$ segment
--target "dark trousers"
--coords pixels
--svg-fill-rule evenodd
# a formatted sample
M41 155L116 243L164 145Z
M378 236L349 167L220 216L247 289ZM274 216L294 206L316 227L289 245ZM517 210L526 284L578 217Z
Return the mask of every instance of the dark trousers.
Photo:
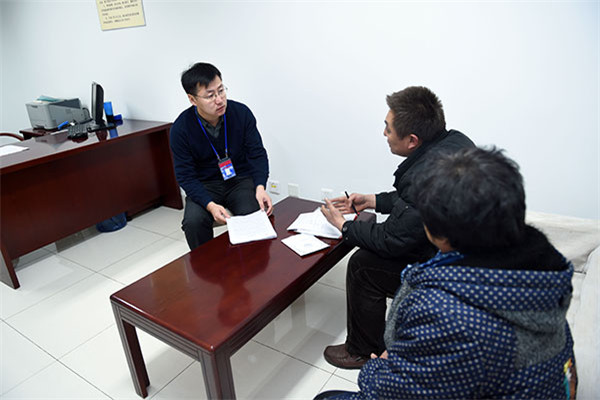
M348 263L346 279L347 313L347 338L346 342L348 353L355 355L360 355L369 358L372 352L379 356L386 349L383 338L385 329L386 311L386 299L394 296L401 283L401 274L407 263L400 259L385 259L368 250L360 249L353 254Z
M248 177L235 177L225 181L217 181L203 182L204 187L211 195L214 202L225 207L234 215L245 215L256 211L260 208L256 199L256 190L252 178ZM189 246L191 250L212 239L214 219L211 213L207 211L204 207L194 202L190 197L186 197L186 202L182 224L182 228L185 234Z

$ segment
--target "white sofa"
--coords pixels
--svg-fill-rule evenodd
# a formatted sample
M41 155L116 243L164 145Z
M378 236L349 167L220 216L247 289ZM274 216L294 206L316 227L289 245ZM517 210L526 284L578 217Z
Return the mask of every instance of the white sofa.
M583 219L536 212L527 212L527 222L544 232L556 248L573 263L575 270L573 281L573 295L567 317L574 339L575 352L579 382L577 400L596 400L600 398L600 328L599 324L600 298L598 294L600 287L600 221Z

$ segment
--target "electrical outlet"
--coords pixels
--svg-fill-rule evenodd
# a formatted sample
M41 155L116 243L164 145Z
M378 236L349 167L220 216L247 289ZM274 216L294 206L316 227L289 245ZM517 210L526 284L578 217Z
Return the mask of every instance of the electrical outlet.
M292 197L299 197L299 185L294 183L288 183L288 195Z
M274 180L271 180L269 183L269 192L273 194L280 194L280 191L279 182Z
M321 188L321 200L323 200L323 202L326 198L330 199L332 198L333 190L331 189L325 188Z

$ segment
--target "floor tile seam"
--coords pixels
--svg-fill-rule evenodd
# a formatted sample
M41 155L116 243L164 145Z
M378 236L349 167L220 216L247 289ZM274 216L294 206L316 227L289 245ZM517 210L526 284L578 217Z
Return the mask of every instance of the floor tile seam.
M176 230L175 230L168 234L166 234L162 232L158 232L154 230L144 227L138 226L134 224L131 224L131 226L137 229L147 232L163 236L169 238L169 234L173 234L174 233L178 231Z
M173 240L188 244L185 238L185 234L183 237L175 237L180 235L178 231L174 231L173 233L168 236L167 237Z
M178 373L171 379L167 382L160 388L152 395L151 396L149 395L147 399L151 399L155 397L169 385L190 368L191 368L194 363L199 361L193 360L195 359L190 359L190 363Z
M66 352L57 356L51 353L47 350L42 347L32 339L12 325L5 321L6 324L16 331L25 338L51 357L57 361L59 361L63 358L70 354L74 351L78 349L109 329L114 326L116 326L116 322L112 322L107 326L102 328L94 334Z
M6 326L7 325L25 339L31 343L36 347L45 353L52 358L56 360L58 360L59 359L47 351L30 338L24 333L14 326L8 321L5 321Z
M178 240L179 239L175 239L173 236L177 235L181 232L183 232L182 228L181 227L171 232L166 236L174 240ZM185 235L183 240L184 242L185 240Z
M336 368L336 370L331 374L333 375L348 382L355 384L358 386L358 382L336 374L336 372L340 370L340 368Z
M122 282L111 276L107 275L101 271L99 271L98 274L99 275L116 283L122 286L119 290L128 286L128 283ZM138 277L136 280L139 279Z
M53 362L52 362L30 375L13 386L9 389L1 393L0 394L0 398L3 398L4 396L25 383L41 373L42 372L57 363L59 363L59 360L54 357L51 358L53 358Z
M59 359L56 361L59 363L71 372L88 384L103 394L109 399L113 400L114 398L95 385L77 372L64 363Z
M107 330L112 326L117 324L113 321L108 324L108 325L100 327L99 330L94 333L90 336L83 339L83 341L75 345L75 347L69 348L65 350L61 350L60 353L53 357L59 361L65 357L89 342Z
M4 319L5 322L14 317L36 306L45 301L50 299L80 283L86 279L90 278L95 274L97 274L97 272L84 267L86 270L92 273L81 278L62 288L56 292L49 295L37 301L16 313L9 316ZM77 264L82 267L84 266Z
M346 293L346 290L323 282L317 281L316 284L319 284L325 286L329 288L332 288L344 293Z
M334 373L331 373L331 374L327 380L321 387L317 393L318 394L322 393L329 382L330 382L334 375Z
M324 369L316 365L312 364L293 355L287 353L278 349L261 342L257 341L256 339L252 339L252 341L262 346L275 351L286 356L291 358L297 361L299 361L307 365L318 369L324 372L331 374L333 374L333 372Z
M122 261L127 258L132 256L144 250L162 240L169 237L161 237L157 239L152 241L146 245L133 252L128 253L124 256L120 258L100 269L96 271L95 272L99 273L112 266Z
M285 356L293 359L311 367L313 367L328 374L332 374L331 372L325 371L317 366L311 364L305 361L292 356L281 351L259 342L253 339L250 340L262 346L275 351ZM262 380L263 385L255 386L256 390L261 390L265 387L264 382L270 382L271 380L272 374L269 374L267 378ZM254 397L236 397L240 400L253 399L259 399ZM284 397L285 400L289 397Z
M168 237L162 234L151 231L143 228L139 228L132 225L133 228L147 232L157 235L162 237L153 240L146 245L132 253L128 253L124 256L120 258L98 270L93 269L79 263L78 261L74 260L63 254L60 254L60 252L55 253L56 255L61 257L67 260L83 267L94 272L99 272L113 265L134 254L150 246L163 239ZM77 244L83 243L87 241L92 238L86 238ZM116 234L119 231L115 231Z
M174 231L169 232L169 234L165 235L165 234L161 232L153 231L153 230L136 224L136 218L138 217L134 217L131 221L128 222L128 224L136 228L144 230L148 232L150 232L165 236L165 237L169 237L177 232L181 231L181 221L179 228L174 230ZM183 209L179 210L176 210L181 214L177 219L180 221L184 220L183 219ZM151 216L148 216L147 219L155 219ZM155 209L156 210L160 208L161 207L167 207L163 205ZM153 211L155 210L150 210L149 213Z
M34 376L38 374L55 363L59 361L58 358L53 355L46 350L14 326L8 322L4 321L7 326L8 326L24 339L51 358L53 361L43 367L19 382L7 390L6 390L0 394L3 395L7 393L20 385Z
M71 263L73 263L93 273L97 273L98 271L91 268L87 266L82 264L76 260L74 260L63 254L60 254L60 252L55 253L55 255ZM79 243L83 243L83 240L82 242Z
M58 357L57 360L60 361L81 347L86 344L113 327L116 327L116 322L112 322L112 323L104 328L103 328L95 334L87 339L86 340L75 347L69 350L65 353Z
M122 282L118 280L113 277L106 274L103 271L129 257L133 256L138 253L141 252L149 247L166 238L177 242L181 242L186 243L184 242L173 238L167 237L163 237L143 247L132 253L130 253L126 256L120 259L100 270L96 272L102 276L107 278L121 285L124 287L129 285L131 283ZM173 259L157 268L158 269L169 263L179 257L179 255ZM159 252L154 253L158 254Z

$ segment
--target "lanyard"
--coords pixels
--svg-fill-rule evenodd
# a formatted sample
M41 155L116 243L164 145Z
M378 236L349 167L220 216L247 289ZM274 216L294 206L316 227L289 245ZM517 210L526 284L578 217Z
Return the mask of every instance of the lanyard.
M197 110L195 110L197 118L198 121L205 135L215 154L219 162L221 159L218 153L212 143L208 136L206 131L202 123L198 114ZM223 118L224 125L225 145L225 158L229 157L228 156L227 134L226 117L224 113Z

